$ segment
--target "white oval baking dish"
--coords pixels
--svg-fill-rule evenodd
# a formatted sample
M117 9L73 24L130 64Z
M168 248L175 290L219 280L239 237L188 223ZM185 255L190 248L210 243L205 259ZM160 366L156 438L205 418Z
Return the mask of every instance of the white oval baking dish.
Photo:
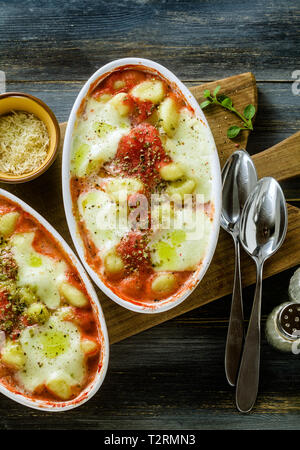
M153 61L141 58L123 58L109 63L97 70L89 79L78 94L70 114L66 130L63 150L62 173L63 198L66 217L70 232L75 246L80 258L89 274L97 286L110 298L120 305L132 311L143 313L156 313L163 312L175 307L185 300L196 287L203 277L211 262L216 246L218 238L220 224L221 194L222 190L220 165L217 151L212 134L206 119L198 103L192 94L176 76L170 71L161 65ZM189 284L183 292L178 296L176 294L160 302L140 304L132 303L119 297L106 286L95 271L90 267L86 260L84 246L80 237L72 210L72 205L70 187L70 170L71 148L72 136L77 114L80 107L92 84L96 84L98 78L102 79L113 71L127 65L139 67L143 70L148 69L161 76L171 84L175 84L190 105L194 110L197 117L201 119L207 127L208 135L214 149L211 161L211 165L213 177L212 184L212 201L214 205L214 213L213 224L205 256L200 266L189 280Z
M69 401L59 402L46 401L32 398L20 392L16 393L0 384L0 392L16 402L31 408L51 412L56 412L69 410L78 407L87 401L97 392L104 380L107 370L109 358L109 341L105 319L97 296L93 286L86 274L82 266L72 250L64 240L58 233L43 217L27 204L12 194L0 188L0 195L16 203L25 211L32 215L53 237L59 243L78 271L82 280L85 285L91 300L93 309L98 320L97 324L101 337L101 368L97 372L93 381L81 392L79 396L74 399Z

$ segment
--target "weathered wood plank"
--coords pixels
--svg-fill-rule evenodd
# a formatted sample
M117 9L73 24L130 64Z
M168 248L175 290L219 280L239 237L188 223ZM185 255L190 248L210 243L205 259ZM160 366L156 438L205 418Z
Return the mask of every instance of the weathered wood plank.
M85 80L94 70L108 61L126 56L141 56L155 59L168 67L184 80L211 79L221 78L249 70L255 70L256 78L264 80L291 80L291 72L298 68L300 37L300 9L298 0L279 0L275 2L255 0L247 4L247 11L244 4L230 1L194 1L190 0L162 2L158 0L128 0L109 2L103 0L95 2L77 1L70 3L29 0L25 2L12 0L1 2L0 27L0 70L5 70L9 80Z
M299 131L278 144L259 154L253 156L253 158L256 162L257 173L259 178L263 176L272 176L279 181L288 179L300 176L300 131Z

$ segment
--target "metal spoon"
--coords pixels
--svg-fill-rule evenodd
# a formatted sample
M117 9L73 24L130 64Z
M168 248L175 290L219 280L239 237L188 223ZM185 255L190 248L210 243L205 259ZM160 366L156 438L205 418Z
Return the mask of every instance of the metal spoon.
M287 210L284 195L277 181L269 176L260 180L257 184L254 190L248 198L241 217L240 226L240 240L244 248L250 256L254 259L257 269L257 281L253 305L246 338L237 382L236 397L236 405L240 412L247 412L251 410L256 400L258 390L260 357L260 328L261 306L262 278L263 267L265 260L275 253L284 241L287 229Z
M232 300L225 354L225 369L226 377L230 385L234 386L236 382L240 360L244 336L242 296L240 265L239 223L241 213L248 196L253 189L257 182L257 176L255 167L248 153L244 150L238 150L231 155L224 166L222 172L223 190L221 222L222 228L232 235L235 247L235 269Z

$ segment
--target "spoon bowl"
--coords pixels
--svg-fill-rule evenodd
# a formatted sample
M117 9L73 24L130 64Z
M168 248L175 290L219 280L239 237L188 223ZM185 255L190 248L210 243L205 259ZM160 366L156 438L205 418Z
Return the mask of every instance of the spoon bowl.
M242 214L240 224L240 240L245 251L253 258L260 261L264 261L277 251L283 242L287 231L287 212L285 198L281 188L277 181L273 178L269 177L265 177L259 181L247 201Z
M222 172L222 204L221 225L224 230L238 235L239 229L239 224L242 210L247 199L257 182L257 173L253 162L248 153L244 150L238 150L229 157L224 166Z

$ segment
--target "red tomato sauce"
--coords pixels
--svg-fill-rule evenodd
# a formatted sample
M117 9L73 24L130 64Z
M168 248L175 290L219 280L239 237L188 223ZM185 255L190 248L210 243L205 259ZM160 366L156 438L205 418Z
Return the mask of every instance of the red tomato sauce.
M93 380L97 372L102 365L102 360L101 343L103 339L98 321L92 306L92 301L80 276L76 268L69 257L61 246L45 228L32 216L16 204L0 196L0 214L16 211L20 214L15 230L13 234L28 232L34 232L33 247L36 252L59 261L64 261L68 268L66 275L67 281L78 289L82 291L89 300L89 305L84 308L80 308L70 307L71 313L66 319L76 324L80 331L82 339L87 338L93 340L98 343L99 350L95 355L87 357L85 361L87 371L86 378L84 385L76 387L72 393L72 399L76 398ZM16 316L12 309L14 304L8 300L8 293L0 284L0 330L5 331L1 328L1 324L9 320L13 321L13 327L8 336L14 340L18 338L22 329L30 325L25 315ZM0 361L0 383L13 392L20 392L30 398L55 402L62 402L45 389L33 394L26 394L16 382L14 378L14 371ZM3 265L3 255L1 259Z
M159 168L171 162L171 158L165 153L157 130L153 125L146 123L142 123L131 129L130 133L122 137L119 144L116 156L109 165L110 169L116 173L120 173L126 176L131 176L140 178L145 185L147 191L151 191L155 185L162 181L161 177L159 173Z
M151 265L150 255L147 249L148 239L147 233L137 232L133 231L128 233L128 235L123 238L117 247L117 251L122 258L124 263L125 268L125 272L128 274L137 271L145 273L153 272Z
M124 71L117 71L113 73L102 81L94 90L91 96L97 99L104 94L108 94L112 95L121 92L129 92L135 85L148 79L153 77L153 76L142 71L136 70L128 70ZM116 86L116 83L119 83L119 87ZM125 84L121 85L120 86L120 82Z

